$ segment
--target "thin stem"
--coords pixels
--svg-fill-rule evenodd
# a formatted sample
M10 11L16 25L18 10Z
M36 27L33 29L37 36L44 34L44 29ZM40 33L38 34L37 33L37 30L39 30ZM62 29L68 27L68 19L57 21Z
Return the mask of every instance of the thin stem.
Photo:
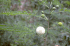
M44 46L46 46L47 36L48 36L49 26L49 19L48 21L48 30L46 35L45 40Z

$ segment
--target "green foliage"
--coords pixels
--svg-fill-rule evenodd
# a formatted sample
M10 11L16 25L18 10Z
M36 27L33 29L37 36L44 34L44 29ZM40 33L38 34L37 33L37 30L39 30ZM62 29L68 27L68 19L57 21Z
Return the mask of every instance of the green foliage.
M68 5L69 7L70 5L70 1L65 1L64 3Z
M35 45L35 43L33 41L33 37L34 37L36 33L35 34L35 30L38 25L33 25L29 24L28 27L26 23L26 26L24 22L22 25L22 22L18 22L17 24L9 25L11 24L1 25L0 26L0 30L7 31L10 33L8 36L13 38L13 42L11 41L10 40L11 44L15 44L13 43L14 41L16 45L21 45L23 44L24 46L27 45ZM7 35L6 33L5 35ZM9 39L9 38L8 37L8 39ZM16 44L16 43L17 43L18 44Z
M0 13L0 15L21 15L22 14L31 15L33 14L26 12L28 11L22 11L24 12L20 11L9 11L11 12L6 12Z
M60 4L59 0L55 0L51 2L53 3L51 4L56 5L60 5Z
M16 4L17 2L19 6L20 2L19 4L20 0L16 1L18 0L0 0L0 12L3 12L10 11L10 8L13 3L14 5L14 1Z
M47 32L48 31L48 35L47 35L47 43L46 44L47 46L55 46L56 44L59 44L61 46L69 45L70 43L69 42L70 42L70 37L69 36L70 35L70 9L69 8L65 8L62 3L59 2L61 0L55 0L53 1L53 0L32 0L30 1L31 2L31 6L30 6L31 10L27 10L27 11L26 10L25 11L23 10L23 11L18 11L16 10L16 11L11 11L10 6L11 6L11 2L12 4L15 4L15 3L17 4L20 5L20 2L21 0L19 0L17 1L17 0L0 0L0 6L1 6L1 9L0 9L0 41L2 42L0 44L2 46L4 43L7 43L10 44L11 46L44 46L44 43L45 41L44 41L44 38L45 38ZM38 26L44 26L46 30L46 33L44 35L36 35L36 29ZM69 7L70 4L69 1L62 1L67 4L68 6ZM61 26L58 25L58 22L62 22L64 24ZM48 21L49 21L49 31L48 31ZM56 9L55 10L52 10L53 7L55 7ZM59 7L57 8L56 5L59 5ZM47 18L44 20L44 17ZM42 13L41 11L43 11L43 14ZM41 18L41 15L43 15ZM48 19L48 21L46 19ZM46 15L44 16L44 15ZM43 18L42 18L43 17ZM4 41L3 41L4 40ZM61 41L61 42L60 42Z
M10 10L7 8L10 8L11 4L11 0L0 0L0 9L1 7L0 12L6 11L4 10Z
M67 12L70 12L70 9L66 9L63 11Z

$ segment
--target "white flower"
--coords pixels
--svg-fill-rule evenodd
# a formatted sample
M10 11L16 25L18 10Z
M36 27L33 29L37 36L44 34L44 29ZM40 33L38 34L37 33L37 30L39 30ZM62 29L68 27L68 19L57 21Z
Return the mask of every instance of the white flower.
M45 28L41 26L40 26L36 28L36 33L39 34L44 34L45 32Z
M57 7L53 7L53 10L57 9L55 8Z
M59 5L56 5L56 7L59 7Z

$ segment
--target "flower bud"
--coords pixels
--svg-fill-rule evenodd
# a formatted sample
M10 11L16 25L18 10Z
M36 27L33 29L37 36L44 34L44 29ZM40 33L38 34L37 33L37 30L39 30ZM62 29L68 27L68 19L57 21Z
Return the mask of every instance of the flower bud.
M61 26L64 24L62 22L58 22L58 25Z
M45 11L41 11L43 15L44 12Z
M45 16L45 14L41 14L41 17L44 18Z

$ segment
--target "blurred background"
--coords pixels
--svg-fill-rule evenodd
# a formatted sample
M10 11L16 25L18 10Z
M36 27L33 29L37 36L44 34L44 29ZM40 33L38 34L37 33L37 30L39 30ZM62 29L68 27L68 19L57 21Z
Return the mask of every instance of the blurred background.
M44 46L44 43L45 43L44 39L46 36L47 31L48 31L46 44L45 46L57 46L55 45L62 46L70 46L70 0L0 0L0 46ZM46 32L44 33L46 34L41 35L37 35L36 33L36 29L38 26L42 26L44 27ZM45 15L49 20L48 19L48 21L44 19L42 17L41 19L41 14L45 14ZM60 22L62 22L62 25L57 24ZM49 21L49 32L48 29L48 22Z

